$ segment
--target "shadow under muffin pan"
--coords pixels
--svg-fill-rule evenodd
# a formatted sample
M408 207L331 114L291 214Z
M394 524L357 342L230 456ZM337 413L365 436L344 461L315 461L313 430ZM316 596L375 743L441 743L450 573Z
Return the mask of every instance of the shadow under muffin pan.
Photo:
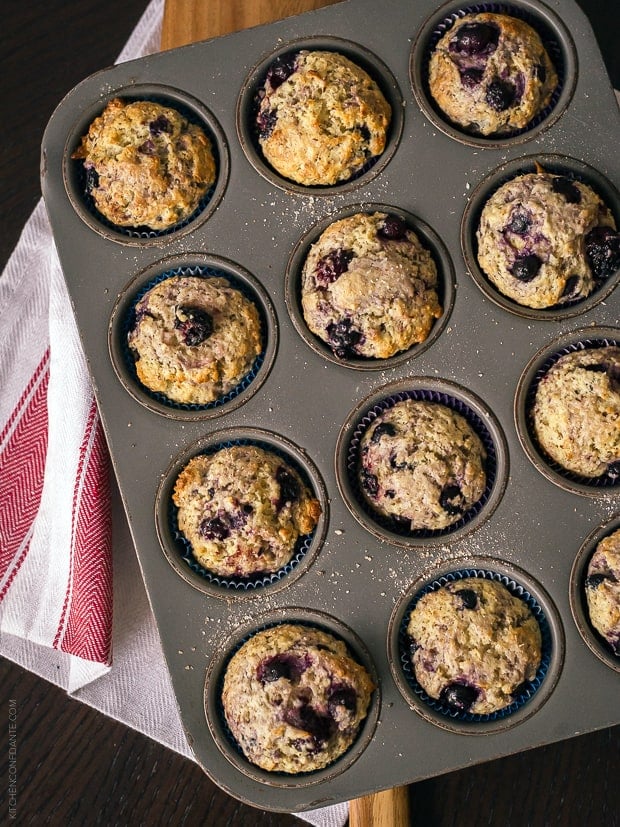
M161 240L186 234L208 219L216 209L224 193L229 173L229 153L224 133L212 114L201 102L181 90L153 84L134 85L130 91L121 88L109 94L103 106L101 101L87 110L73 128L66 143L63 165L63 175L67 194L78 215L89 227L106 238L125 244L142 246L161 242ZM71 157L95 118L100 116L108 102L116 97L126 102L150 101L176 110L191 123L200 126L210 140L216 169L216 181L202 197L196 210L183 220L163 230L155 230L148 227L118 226L99 212L89 191L88 177L82 160Z
M301 238L293 251L287 267L285 281L285 299L291 319L297 331L309 347L331 362L358 370L383 370L399 365L420 354L429 348L446 327L453 306L455 295L455 284L454 269L451 258L444 244L432 228L415 216L397 207L380 204L358 204L343 209L329 216L311 228L305 236ZM403 219L409 229L413 230L424 247L430 252L437 269L438 280L437 292L443 311L441 317L435 321L426 339L386 359L372 358L338 358L328 344L310 331L305 321L302 305L302 274L305 260L311 247L331 224L341 219L360 213L370 214L380 212L398 216Z
M347 507L364 528L377 537L399 546L409 547L442 545L472 532L491 516L502 497L508 477L508 451L506 441L498 421L482 401L465 389L450 382L429 377L413 377L380 388L364 400L351 412L339 435L336 460L338 485ZM444 529L412 529L373 510L361 492L358 476L360 464L360 443L365 432L384 411L407 399L430 402L443 405L464 417L480 439L486 451L485 471L486 475L486 487L479 501L450 526Z
M378 722L381 704L381 687L376 669L369 652L359 636L339 619L321 612L297 607L291 607L259 616L235 630L229 639L214 656L210 663L206 674L204 699L207 722L216 744L223 754L240 772L264 784L279 787L303 787L323 782L342 773L356 761L364 751L374 734ZM355 740L346 752L331 764L320 770L297 773L271 772L254 765L246 758L227 725L221 700L224 676L228 663L241 646L257 633L285 623L293 623L321 630L343 641L354 660L365 667L375 685L367 713Z
M466 5L450 2L440 7L425 23L417 34L411 51L409 71L412 88L418 104L425 115L432 123L448 136L467 145L485 147L501 147L519 144L532 139L542 131L547 129L560 117L568 105L574 92L577 75L577 55L573 41L565 25L549 7L542 3L521 0L510 3L485 3ZM504 133L485 136L468 131L461 126L453 123L435 102L429 90L428 73L430 57L440 39L465 15L484 13L505 14L526 22L538 33L558 75L558 85L548 105L523 128Z
M236 119L238 136L243 150L255 170L273 184L289 192L314 196L348 192L363 185L380 173L396 151L403 130L403 99L396 80L386 65L377 57L359 44L334 37L314 37L288 42L261 59L250 72L242 88L238 99ZM258 109L259 95L269 69L278 58L294 55L302 50L336 52L348 58L367 73L377 84L391 108L391 119L387 132L385 149L381 155L371 159L355 174L347 179L332 185L322 185L306 186L281 176L264 158L259 142L255 122Z
M558 321L585 313L603 301L615 288L620 280L620 269L605 279L598 280L594 289L587 297L544 309L526 307L502 294L491 282L479 266L477 257L478 247L476 235L482 212L488 200L503 185L520 176L537 172L537 163L546 172L580 182L590 187L611 211L617 227L620 227L620 194L607 178L584 162L562 155L541 153L515 159L498 167L475 188L464 211L461 227L461 246L467 267L475 283L490 300L507 311L529 319Z
M620 514L616 514L612 519L597 527L584 541L575 558L570 575L570 606L575 624L584 642L595 656L613 670L620 673L620 656L615 655L608 643L593 626L590 620L586 594L586 581L589 563L600 541L620 529Z
M135 277L119 296L112 313L109 328L108 343L110 355L117 376L124 387L141 405L168 418L190 420L212 418L228 412L245 403L263 384L272 366L277 349L278 333L277 319L269 296L254 277L233 262L213 256L189 254L171 257L153 264ZM128 344L128 336L135 323L135 307L148 290L174 276L199 276L205 278L225 278L230 286L243 294L258 310L261 325L262 349L249 371L234 388L212 402L205 404L178 403L159 392L152 391L139 380L136 372L134 356Z
M315 465L303 451L285 438L260 429L230 429L215 432L188 447L173 462L162 479L156 496L155 515L158 538L166 558L176 572L193 587L211 596L226 598L254 596L265 590L272 592L284 588L304 573L315 559L324 541L329 517L328 498L324 484ZM204 454L209 455L233 445L253 445L275 454L298 472L321 506L321 514L313 533L298 537L291 560L284 566L273 572L258 573L247 577L218 575L204 568L194 555L191 544L179 529L177 520L178 508L174 505L172 497L176 481L181 471L193 457Z
M536 468L551 482L574 493L590 497L610 498L620 496L620 474L610 470L605 474L592 478L584 477L565 469L550 457L546 453L538 444L532 419L532 413L538 384L553 365L563 356L572 352L609 346L620 347L620 328L589 327L563 335L544 347L534 356L526 367L519 382L515 398L515 420L518 436L525 453Z
M419 578L409 589L396 608L390 622L389 637L390 664L397 686L410 706L425 719L438 726L460 734L483 735L512 728L533 715L546 701L557 683L564 659L564 636L559 613L541 586L525 572L497 558L480 558L456 569L446 564ZM477 714L458 710L428 696L417 681L411 657L410 639L407 630L410 615L421 597L450 583L467 582L472 577L500 583L514 596L525 602L538 623L541 633L541 662L533 680L523 685L509 706L489 714Z

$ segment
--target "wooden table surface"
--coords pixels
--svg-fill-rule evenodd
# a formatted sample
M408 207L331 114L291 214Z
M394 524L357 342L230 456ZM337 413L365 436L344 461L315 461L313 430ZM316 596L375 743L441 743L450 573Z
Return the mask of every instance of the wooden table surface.
M214 786L196 765L137 733L70 698L64 692L6 660L0 659L0 707L8 719L9 699L17 700L17 823L23 825L204 825L244 827L285 827L304 823L291 815L267 813L241 804ZM0 197L1 203L0 264L3 268L23 226L39 198L39 147L45 124L62 96L87 75L112 63L147 4L147 0L119 0L68 2L57 0L4 3L1 57L3 118L0 127ZM617 794L620 771L620 727L613 727L409 786L412 825L423 827L541 825L611 826L620 824ZM593 23L613 82L620 88L620 52L618 48L616 0L580 0ZM8 823L8 739L5 735L0 786L0 824Z

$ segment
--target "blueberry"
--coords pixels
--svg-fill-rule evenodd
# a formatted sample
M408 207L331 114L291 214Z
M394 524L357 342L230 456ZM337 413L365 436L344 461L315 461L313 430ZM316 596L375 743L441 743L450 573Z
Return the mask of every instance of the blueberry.
M379 491L378 477L365 469L363 469L360 478L361 484L365 491L372 497L376 497Z
M328 253L319 260L315 268L314 274L317 285L324 288L335 281L341 275L348 270L349 264L353 258L353 251L340 248Z
M468 711L478 698L479 690L474 687L456 682L444 686L441 692L439 700L443 703L452 708L462 712Z
M537 275L542 264L541 259L535 254L527 254L517 258L510 272L517 279L525 283L532 281Z
M455 590L454 594L458 595L463 603L463 607L467 609L475 609L477 605L478 601L477 595L475 591L471 589L462 588L464 589Z
M349 318L345 318L337 323L331 323L327 328L327 332L330 343L335 354L339 358L354 358L357 356L356 347L363 339L363 335L352 326L352 320Z
M581 203L581 192L569 178L562 176L555 176L552 181L552 190L557 193L564 196L567 202L577 204Z
M290 725L310 733L316 745L324 743L328 740L335 728L335 722L331 716L320 715L316 710L306 703L297 708L291 708L284 711L284 720Z
M459 28L451 45L454 44L454 49L464 55L473 55L490 54L496 49L499 38L499 29L495 26L483 23L467 23Z
M497 78L488 85L485 97L488 104L494 110L499 112L504 111L510 107L515 100L516 94L516 89L514 85L508 81Z
M328 710L334 717L337 713L337 707L342 707L351 712L355 712L357 705L357 694L353 688L349 686L343 686L341 685L334 688L330 693L328 699Z
M609 464L607 470L607 474L608 478L615 481L620 478L620 461L616 461Z
M370 141L371 135L370 131L366 125L361 125L358 129L360 136L365 143L367 143Z
M222 541L230 536L230 530L228 525L219 517L218 517L204 519L201 523L199 529L200 534L207 540L217 540Z
M87 192L92 192L92 190L97 189L99 185L99 175L94 167L87 167L85 173L85 184Z
M396 430L395 426L391 423L387 422L382 422L377 425L374 429L370 440L371 444L377 444L383 435L393 436L396 434Z
M257 678L262 683L267 683L276 681L282 678L291 681L297 681L304 670L307 668L305 663L299 658L292 655L284 654L277 654L261 661L257 668Z
M580 281L580 275L572 275L567 278L561 295L562 299L570 296L576 291Z
M526 213L518 209L512 212L510 223L506 227L507 230L517 235L522 236L526 234L529 230L532 222L530 216Z
M483 78L483 70L474 68L470 68L460 72L460 77L461 83L465 88L472 89L479 85Z
M278 511L288 503L292 503L299 499L300 493L300 488L298 482L289 470L281 465L277 470L275 476L280 488L280 496L277 505Z
M609 277L620 267L620 234L609 227L597 226L586 235L585 242L586 257L595 277L600 280Z
M174 327L181 332L184 343L189 346L197 346L206 340L213 333L213 320L210 314L198 307L180 305L175 308L175 320Z
M586 588L593 589L597 588L606 580L614 580L614 578L607 575L598 573L587 576L585 580L585 584Z
M441 507L448 515L453 516L459 515L463 513L465 509L465 503L463 494L460 488L457 484L447 484L442 490L439 497L439 502Z
M400 217L393 215L388 215L378 229L376 234L381 238L391 240L406 240L407 225Z
M138 152L145 155L154 155L156 151L155 145L151 139L147 139L146 141L141 144L138 148Z
M160 115L154 120L149 123L149 130L152 135L156 136L162 133L171 133L171 125L168 119L163 115Z
M280 56L274 60L267 73L266 80L271 86L274 89L278 88L295 71L296 63L296 55L294 54Z
M260 139L263 140L267 139L272 133L277 120L277 112L274 108L268 110L259 112L256 120Z
M531 687L531 682L525 681L518 685L512 690L511 694L514 699L517 700L528 691Z

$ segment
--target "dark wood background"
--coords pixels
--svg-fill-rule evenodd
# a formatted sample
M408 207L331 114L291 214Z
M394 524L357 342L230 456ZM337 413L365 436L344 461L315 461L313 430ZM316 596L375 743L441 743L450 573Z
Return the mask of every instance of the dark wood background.
M18 700L17 823L24 825L206 825L244 827L285 827L304 823L291 815L266 813L241 804L214 786L194 763L74 700L55 687L6 660L0 658L0 720L8 721L9 698ZM24 224L39 199L39 147L46 122L63 95L87 75L112 63L146 6L148 0L119 0L68 2L64 0L4 2L0 58L2 116L0 120L0 266L4 266ZM620 777L620 727L614 727L419 783L409 788L414 827L486 826L493 827L568 825L595 827L619 825L618 784ZM617 0L579 0L594 26L613 84L620 89L620 59ZM8 734L0 745L0 824L8 823Z

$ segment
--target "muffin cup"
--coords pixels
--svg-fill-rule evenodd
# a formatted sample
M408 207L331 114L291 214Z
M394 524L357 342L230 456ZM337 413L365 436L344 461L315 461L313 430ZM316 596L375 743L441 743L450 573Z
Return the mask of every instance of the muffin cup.
M610 181L588 164L570 157L554 154L538 154L515 159L498 167L476 186L466 206L461 223L461 246L467 267L474 281L486 296L497 305L514 314L526 318L540 320L558 320L572 317L588 312L606 298L615 288L620 280L620 270L608 278L599 282L587 297L544 309L537 309L524 306L502 294L491 282L479 266L477 257L478 247L476 235L482 212L488 200L501 186L519 176L537 172L537 163L550 173L562 175L588 185L603 201L613 214L617 226L620 227L620 194Z
M454 569L454 562L440 565L414 582L395 609L390 620L388 642L390 666L396 684L407 703L425 719L442 728L459 734L480 735L507 730L528 719L546 702L558 681L564 658L564 636L559 613L542 587L521 569L496 558L483 557L462 561L460 568ZM461 582L473 577L496 581L506 586L512 595L524 600L539 624L542 640L541 663L534 679L526 684L512 704L498 711L486 715L458 711L428 696L416 680L410 655L409 638L406 630L410 613L423 595L451 582Z
M595 656L614 671L620 673L620 657L615 656L609 645L593 626L590 621L585 589L585 581L590 560L599 542L620 528L620 513L617 513L612 519L596 528L585 540L578 552L573 564L570 575L570 587L569 596L571 612L576 626L584 642Z
M571 352L605 346L620 346L620 329L603 327L589 327L566 334L540 349L529 362L520 378L515 395L514 415L517 432L521 445L530 460L540 473L557 486L573 493L589 497L608 498L620 496L620 475L609 473L593 478L583 477L565 469L545 454L536 438L532 417L532 412L537 386L541 379L558 359Z
M270 786L291 787L314 785L331 779L345 771L358 759L372 739L379 716L381 701L381 690L376 669L369 653L361 639L347 626L339 620L329 615L305 608L292 607L279 609L257 617L237 629L213 657L206 673L204 700L207 722L212 736L221 752L243 775ZM253 764L245 757L229 729L225 719L221 698L224 675L228 663L237 650L256 633L285 623L294 623L320 629L344 641L352 657L366 668L376 687L373 693L367 715L354 742L345 753L324 769L294 774L266 771Z
M229 173L229 153L224 133L215 118L201 102L181 90L153 84L132 85L130 94L126 88L111 91L103 102L99 100L86 110L70 132L64 149L63 176L65 188L70 201L79 217L93 230L105 238L123 244L142 246L160 244L162 239L182 236L204 223L215 211L225 191ZM98 211L89 193L82 161L71 157L73 152L87 132L93 120L100 115L108 101L117 97L128 102L146 100L172 108L179 112L190 122L201 126L210 140L216 167L216 181L202 197L196 210L182 221L164 230L156 230L146 227L126 227L117 225L110 221Z
M452 260L444 244L432 228L415 216L399 208L382 204L369 204L365 203L349 206L332 214L313 226L297 243L288 262L285 279L285 297L288 311L296 330L310 348L330 362L358 370L383 370L397 366L421 354L435 342L445 328L453 308L455 296L455 278ZM437 268L438 276L437 292L443 309L441 317L435 321L426 340L386 359L373 358L339 359L328 344L310 331L304 318L301 299L302 273L305 260L310 248L327 228L336 221L360 213L381 212L399 216L404 220L408 228L414 231L425 248L429 250Z
M183 420L199 420L212 418L230 412L246 402L261 386L267 377L275 359L278 340L277 320L270 298L260 283L244 269L232 262L215 256L185 254L167 258L153 264L137 275L119 295L112 312L108 330L108 347L111 360L118 379L131 396L144 407L167 418ZM152 391L140 382L136 372L135 363L127 338L135 319L135 305L148 290L169 278L180 275L224 278L254 304L259 313L263 345L249 372L227 393L207 404L178 403L159 392Z
M163 476L156 495L155 516L157 535L166 558L174 570L193 587L211 596L229 599L233 597L247 598L260 594L276 592L293 582L305 572L315 559L323 543L327 528L329 512L327 492L323 481L313 463L303 450L279 435L253 428L244 429L236 428L217 431L195 442L175 458ZM277 454L297 471L321 504L321 514L313 532L298 538L291 560L276 571L247 577L226 577L206 570L193 555L191 544L179 531L177 521L178 510L171 499L178 475L193 457L203 454L210 454L233 445L253 445Z
M238 98L236 114L237 133L244 153L256 171L274 185L288 192L312 196L342 194L362 186L379 174L394 154L400 140L403 128L403 99L396 80L386 65L373 54L358 44L340 38L323 36L289 41L261 59L250 72L243 85ZM382 154L370 160L357 174L342 182L332 185L304 186L282 176L271 167L263 156L254 127L258 94L269 68L276 59L284 55L297 53L302 50L315 51L321 50L340 53L364 70L376 82L392 110L385 148Z
M414 95L425 116L441 131L453 139L470 146L503 147L525 142L533 138L548 128L559 118L571 100L577 80L577 53L570 34L560 19L543 3L526 0L508 3L482 3L470 6L448 1L426 20L416 36L410 55L409 74ZM558 85L549 104L523 128L505 134L485 136L469 133L459 125L452 123L446 114L441 111L430 93L428 81L428 69L430 57L436 45L446 32L459 20L467 14L484 12L508 15L528 23L539 35L556 69L558 76Z
M380 539L405 548L442 546L448 539L455 540L475 530L490 517L502 498L508 478L508 450L505 437L493 413L472 393L449 381L428 377L414 377L385 385L360 402L349 415L339 434L336 450L336 478L341 495L352 514L365 529ZM357 478L359 463L359 445L364 432L374 421L379 414L405 399L411 399L439 403L462 415L480 438L487 452L486 467L487 484L481 499L454 524L444 529L409 530L398 525L392 520L374 511L362 495Z

